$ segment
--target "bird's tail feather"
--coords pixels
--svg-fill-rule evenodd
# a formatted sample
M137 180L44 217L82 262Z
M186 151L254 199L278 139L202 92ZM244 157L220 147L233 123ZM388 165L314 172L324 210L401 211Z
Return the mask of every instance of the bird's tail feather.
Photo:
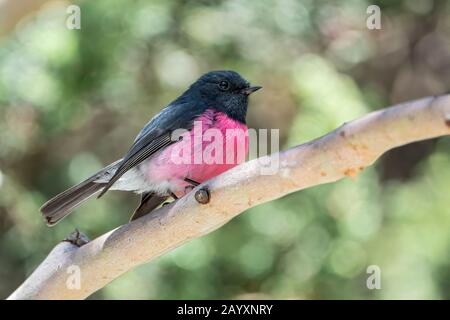
M104 168L89 178L78 184L57 195L43 204L40 210L46 221L48 226L52 226L68 215L75 209L104 187L106 183L96 181L102 177L110 174L112 170L115 170L118 163L118 161Z

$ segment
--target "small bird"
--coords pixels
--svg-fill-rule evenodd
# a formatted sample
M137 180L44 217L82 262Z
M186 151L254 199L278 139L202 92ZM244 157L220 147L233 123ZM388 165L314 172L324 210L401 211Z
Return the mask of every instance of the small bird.
M133 220L149 213L163 203L170 197L176 199L184 195L201 183L218 175L244 161L248 151L246 116L248 104L248 96L262 87L252 86L235 71L212 71L203 75L196 81L181 95L150 120L139 133L131 147L123 158L112 163L85 180L47 201L40 209L49 227L57 223L90 197L99 192L98 199L109 190L131 191L141 195L141 202L130 219ZM210 141L198 140L196 133L206 134L211 128L214 133L220 133L224 141L216 141L215 151L211 152ZM207 161L201 158L206 152L222 161ZM245 155L239 158L237 152L238 147L243 147ZM227 158L232 153L232 162ZM239 133L232 135L228 133L234 131ZM182 132L175 137L174 132ZM182 159L189 161L180 161L179 154Z

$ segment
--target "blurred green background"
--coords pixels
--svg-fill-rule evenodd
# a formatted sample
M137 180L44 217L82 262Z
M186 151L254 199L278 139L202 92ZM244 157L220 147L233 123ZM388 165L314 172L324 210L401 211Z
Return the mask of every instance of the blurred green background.
M252 128L279 128L283 148L315 138L360 115L401 101L448 92L450 87L450 2L426 0L408 1L315 1L311 0L213 1L121 1L103 0L74 2L81 6L81 30L66 29L68 2L43 0L2 0L0 4L0 298L6 298L29 275L55 245L76 227L92 238L127 222L139 198L128 193L111 192L99 201L92 200L54 228L46 227L37 209L44 201L124 154L139 130L147 120L178 95L202 73L215 69L232 69L265 88L251 99L248 122ZM200 298L375 299L450 298L450 139L445 138L409 145L390 152L356 178L309 189L252 209L211 234L191 242L146 265L129 272L92 296L98 299L187 299ZM379 4L382 15L382 30L367 30L367 10L369 4ZM382 277L380 290L368 290L366 285L368 265L379 265Z

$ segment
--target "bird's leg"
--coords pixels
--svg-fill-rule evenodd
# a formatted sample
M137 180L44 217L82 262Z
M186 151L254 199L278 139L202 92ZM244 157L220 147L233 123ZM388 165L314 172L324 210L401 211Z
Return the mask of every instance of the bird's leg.
M195 181L195 180L190 179L186 177L185 179L184 177L184 181L190 184L194 187L198 186L200 183Z
M193 189L201 183L199 183L193 180L188 178L184 178L184 181L190 184L191 185L186 186L185 189L185 194L189 193Z
M170 196L175 200L178 200L178 197L174 194L176 193L170 192ZM163 207L171 203L172 202L164 202L162 205Z

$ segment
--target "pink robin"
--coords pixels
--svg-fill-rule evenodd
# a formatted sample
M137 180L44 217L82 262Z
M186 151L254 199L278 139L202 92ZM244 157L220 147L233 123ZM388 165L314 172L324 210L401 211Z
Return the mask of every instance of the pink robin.
M52 198L41 207L41 211L49 226L54 225L93 195L100 191L99 197L109 190L132 191L141 195L141 202L130 220L133 220L152 211L169 197L177 198L184 195L197 185L218 175L244 161L248 151L246 116L248 104L248 96L262 87L252 86L237 73L233 71L212 71L202 76L180 96L149 121L138 135L130 149L123 158L102 169L87 179Z

